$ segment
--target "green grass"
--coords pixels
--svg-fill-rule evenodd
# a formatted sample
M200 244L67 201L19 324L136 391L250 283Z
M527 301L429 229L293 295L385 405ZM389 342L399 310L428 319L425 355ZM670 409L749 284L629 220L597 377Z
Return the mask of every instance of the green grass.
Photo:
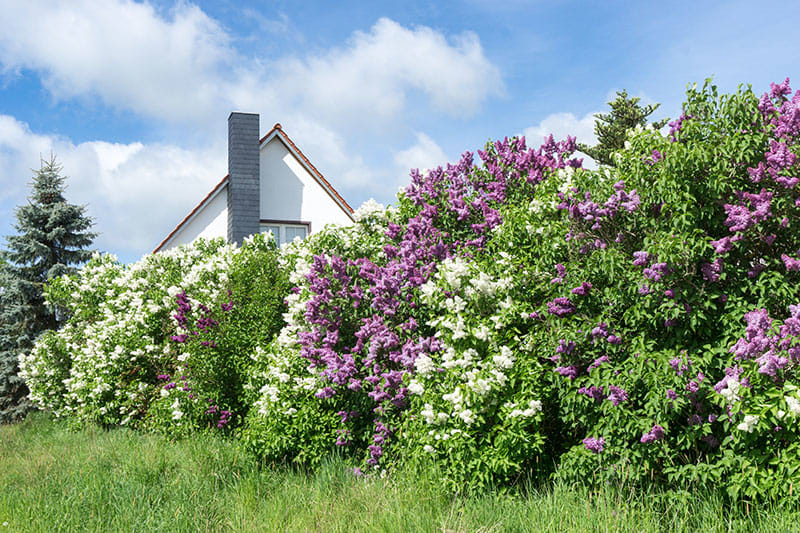
M712 494L669 496L661 494L625 494L618 490L593 491L559 486L517 494L488 493L480 496L462 497L448 495L431 475L421 476L401 472L390 479L354 479L340 462L332 461L313 475L260 467L235 444L206 434L173 443L162 437L123 430L104 431L95 427L73 432L66 425L39 414L18 425L0 427L0 533L34 531L122 531L126 532L191 531L392 531L404 532L521 531L800 531L800 509L756 508L726 509L721 499Z

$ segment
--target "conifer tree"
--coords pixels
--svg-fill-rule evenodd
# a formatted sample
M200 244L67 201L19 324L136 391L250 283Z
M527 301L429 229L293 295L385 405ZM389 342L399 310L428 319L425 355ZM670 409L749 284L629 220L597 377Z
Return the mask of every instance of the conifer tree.
M638 126L644 127L648 123L648 118L661 104L648 105L644 106L639 105L639 97L628 98L627 90L617 91L617 98L613 101L608 103L611 109L611 113L605 114L601 113L595 114L595 122L594 131L598 139L598 144L593 147L583 144L579 144L579 150L601 164L614 166L611 153L621 150L624 146L628 130ZM659 129L665 125L669 119L665 119L652 123L653 129Z
M6 236L7 250L3 251L0 266L0 423L13 421L22 417L31 408L26 399L28 389L18 375L18 355L31 349L36 338L45 330L58 328L59 320L55 310L45 305L42 288L48 279L74 272L75 266L88 260L91 255L90 247L96 234L89 231L93 224L92 219L85 214L85 207L68 203L64 197L65 179L61 174L62 168L52 155L49 161L42 160L38 171L34 172L28 204L16 208L16 235Z

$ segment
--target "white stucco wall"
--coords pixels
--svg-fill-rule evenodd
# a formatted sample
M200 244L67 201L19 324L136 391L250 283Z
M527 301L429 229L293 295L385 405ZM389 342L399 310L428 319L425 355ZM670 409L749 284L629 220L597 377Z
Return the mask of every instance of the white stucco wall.
M332 223L347 225L352 224L352 220L276 135L267 144L262 146L260 151L261 213L261 220L272 220L302 222L310 222L312 232L322 229L325 224Z
M214 197L209 201L188 221L178 231L161 250L165 250L189 243L200 237L207 238L222 237L227 239L227 184L218 191Z

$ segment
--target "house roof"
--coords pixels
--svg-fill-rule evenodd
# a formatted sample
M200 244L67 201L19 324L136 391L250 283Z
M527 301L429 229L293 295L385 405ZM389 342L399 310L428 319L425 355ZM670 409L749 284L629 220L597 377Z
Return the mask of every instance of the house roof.
M353 209L341 196L308 159L283 130L280 123L276 123L270 131L259 140L259 149L277 135L301 165L305 167L314 178L335 202L339 205L352 220ZM228 174L197 204L159 244L152 253L160 251L177 233L187 223L212 199L221 191L228 182L229 176Z
M196 213L218 193L227 183L229 176L226 174L224 178L191 210L187 216L183 218L181 222L167 235L151 253L155 253L161 250L164 245L171 240L174 235L190 220L194 217Z

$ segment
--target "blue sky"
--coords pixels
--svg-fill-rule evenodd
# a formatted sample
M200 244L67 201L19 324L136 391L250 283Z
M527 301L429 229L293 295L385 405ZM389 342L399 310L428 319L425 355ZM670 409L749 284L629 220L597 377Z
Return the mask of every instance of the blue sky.
M237 1L7 0L0 5L0 28L0 235L13 234L14 207L26 201L31 174L40 157L55 153L69 179L68 200L87 205L100 233L96 246L129 262L150 251L226 172L226 119L232 109L260 113L262 134L277 121L352 206L371 198L390 204L411 167L427 168L457 158L463 151L479 149L488 139L525 133L533 144L548 132L592 143L593 113L602 112L616 90L624 89L648 103L662 103L654 118L678 116L686 85L712 76L723 91L749 82L759 94L772 82L795 76L800 37L795 27L800 5L790 2L767 12L754 2L540 1L390 2Z

